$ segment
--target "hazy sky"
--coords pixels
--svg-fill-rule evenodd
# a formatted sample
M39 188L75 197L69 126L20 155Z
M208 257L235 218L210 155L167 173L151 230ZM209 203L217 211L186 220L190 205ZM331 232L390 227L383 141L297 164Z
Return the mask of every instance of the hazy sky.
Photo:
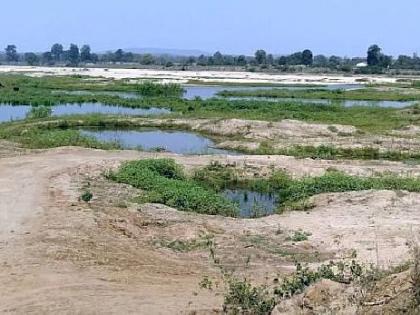
M307 48L311 49L316 53L345 55L347 56L364 55L369 44L376 43L383 47L385 53L396 55L401 53L410 54L420 51L420 0L228 0L66 0L18 0L14 1L2 1L0 15L0 47L13 43L17 45L19 51L40 51L48 49L55 41L67 45L72 42L79 44L89 43L94 51L100 51L119 48L150 47L189 49L198 49L210 52L218 50L227 53L239 53L252 54L256 49L263 48L272 53L283 54Z

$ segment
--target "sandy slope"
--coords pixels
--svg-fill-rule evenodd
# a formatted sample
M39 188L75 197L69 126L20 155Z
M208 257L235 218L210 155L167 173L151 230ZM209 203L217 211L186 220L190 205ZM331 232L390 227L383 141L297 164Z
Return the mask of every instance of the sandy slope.
M247 246L240 246L239 240L250 233L266 237L270 244L277 244L277 230L289 231L301 228L312 233L311 242L302 246L341 257L356 248L362 260L385 264L401 262L407 258L407 239L418 236L420 220L418 212L420 205L419 194L384 192L365 192L323 195L316 198L317 207L309 213L291 213L254 220L240 220L187 214L162 207L146 207L140 212L117 207L107 201L118 197L119 192L104 191L102 196L89 207L77 201L80 191L78 178L100 172L124 160L157 155L130 151L112 152L74 148L61 148L40 152L0 158L0 283L0 312L25 313L105 314L109 313L166 314L188 313L192 311L211 313L213 309L220 309L222 297L197 289L203 275L216 272L209 267L207 252L183 254L157 250L150 245L152 240L163 235L172 239L190 237L204 230L217 233L222 255L242 254ZM379 164L341 165L336 162L314 161L280 157L229 157L229 162L245 165L252 171L260 172L273 165L294 171L298 175L321 172L334 165L351 173L367 173L374 170L383 170L387 167ZM251 272L261 280L270 272L274 273L279 267L291 265L278 257L251 246L253 257ZM188 167L204 165L215 157L185 157L170 155ZM404 169L403 164L392 163L394 170Z

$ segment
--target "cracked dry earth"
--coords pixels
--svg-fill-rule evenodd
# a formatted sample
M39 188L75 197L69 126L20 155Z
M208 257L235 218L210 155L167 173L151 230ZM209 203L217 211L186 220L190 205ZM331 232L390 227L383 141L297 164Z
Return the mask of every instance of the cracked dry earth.
M184 213L159 205L136 205L127 201L140 192L126 186L111 183L102 176L103 171L118 166L121 161L145 157L170 156L189 169L206 165L212 160L233 163L245 168L250 174L267 172L273 166L288 170L297 176L321 173L331 166L353 174L363 174L390 169L395 172L417 173L419 168L398 163L372 162L351 162L300 160L283 157L191 157L123 151L109 152L76 148L63 148L33 152L19 150L6 144L1 146L0 171L0 299L0 312L8 314L44 313L77 314L211 314L220 312L223 299L221 286L210 292L199 288L199 282L207 275L221 279L218 270L210 260L208 248L178 251L164 244L179 240L187 241L198 240L204 235L213 235L216 253L222 264L239 275L245 275L260 284L293 270L293 259L314 263L334 258L349 257L355 249L360 260L387 266L405 261L408 257L408 242L420 236L420 194L402 192L370 191L314 196L316 207L308 213L294 212L252 220L233 219ZM308 241L295 243L286 240L286 236L299 229L312 233ZM78 201L83 186L89 183L95 198L88 204Z

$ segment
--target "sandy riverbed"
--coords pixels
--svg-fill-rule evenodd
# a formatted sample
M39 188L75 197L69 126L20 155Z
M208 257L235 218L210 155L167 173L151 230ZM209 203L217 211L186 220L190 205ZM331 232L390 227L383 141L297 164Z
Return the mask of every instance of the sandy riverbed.
M218 82L242 84L250 83L269 84L345 84L372 83L395 83L398 78L394 77L376 76L353 76L331 75L297 74L274 74L243 72L193 71L178 71L160 70L138 69L117 69L95 68L80 68L46 67L13 66L0 66L0 73L20 73L29 74L34 76L57 75L69 75L80 74L88 76L121 79L131 78L136 79L157 79L166 82L173 82L186 83L190 80L199 81L206 83Z

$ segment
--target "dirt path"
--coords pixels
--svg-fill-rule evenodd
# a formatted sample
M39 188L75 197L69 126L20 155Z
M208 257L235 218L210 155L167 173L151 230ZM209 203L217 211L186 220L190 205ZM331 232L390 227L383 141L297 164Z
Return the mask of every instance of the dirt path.
M416 210L420 207L419 194L399 194L390 192L365 192L320 196L317 200L317 207L309 213L293 213L254 220L239 220L186 214L162 207L146 207L139 212L119 207L108 202L106 196L112 201L119 195L105 191L102 203L94 202L88 208L77 201L80 191L76 179L96 173L127 159L158 156L154 153L142 153L133 151L109 152L76 148L60 148L33 153L14 152L0 159L0 283L0 312L18 314L27 313L140 314L173 314L194 312L208 314L220 308L223 297L199 290L198 283L203 275L215 273L209 266L207 252L181 254L153 248L148 241L163 236L174 239L196 236L204 230L217 231L222 255L238 251L238 255L246 254L243 249L247 247L256 258L251 264L254 274L264 278L267 272L281 267L283 260L273 254L278 248L277 231L303 229L312 233L311 243L302 245L309 252L320 247L330 252L347 253L353 248L360 249L361 258L375 261L378 250L381 255L381 264L405 259L407 251L406 239L419 231L419 218ZM288 157L238 156L226 158L220 157L185 157L161 154L173 157L188 167L203 166L216 159L247 166L250 171L263 172L273 166L291 171L294 175L319 174L332 166L354 174L369 174L373 172L391 170L407 174L407 166L399 163L362 162L351 165L344 162L331 162L293 159ZM253 235L262 236L250 247L236 245L252 239Z
M127 313L136 313L140 310L149 314L173 314L182 310L188 310L197 284L196 277L191 278L191 272L176 264L145 249L141 249L141 260L136 261L137 267L144 264L149 271L156 265L155 274L149 275L145 271L132 274L95 266L81 267L59 258L60 252L54 249L68 248L59 242L68 242L92 228L95 219L90 215L67 212L67 200L77 200L76 196L69 195L69 173L81 165L92 163L99 167L105 163L135 158L142 155L134 152L103 153L105 152L73 149L59 149L43 153L0 159L0 266L0 312L23 313L81 313L86 314ZM209 299L211 305L206 305L205 299L198 304L202 308L210 307L215 302ZM77 259L77 252L83 249L74 248L73 259ZM65 230L77 226L79 230ZM170 274L166 280L165 273ZM158 266L169 266L166 269ZM72 234L60 235L67 232ZM186 289L180 291L179 287Z

